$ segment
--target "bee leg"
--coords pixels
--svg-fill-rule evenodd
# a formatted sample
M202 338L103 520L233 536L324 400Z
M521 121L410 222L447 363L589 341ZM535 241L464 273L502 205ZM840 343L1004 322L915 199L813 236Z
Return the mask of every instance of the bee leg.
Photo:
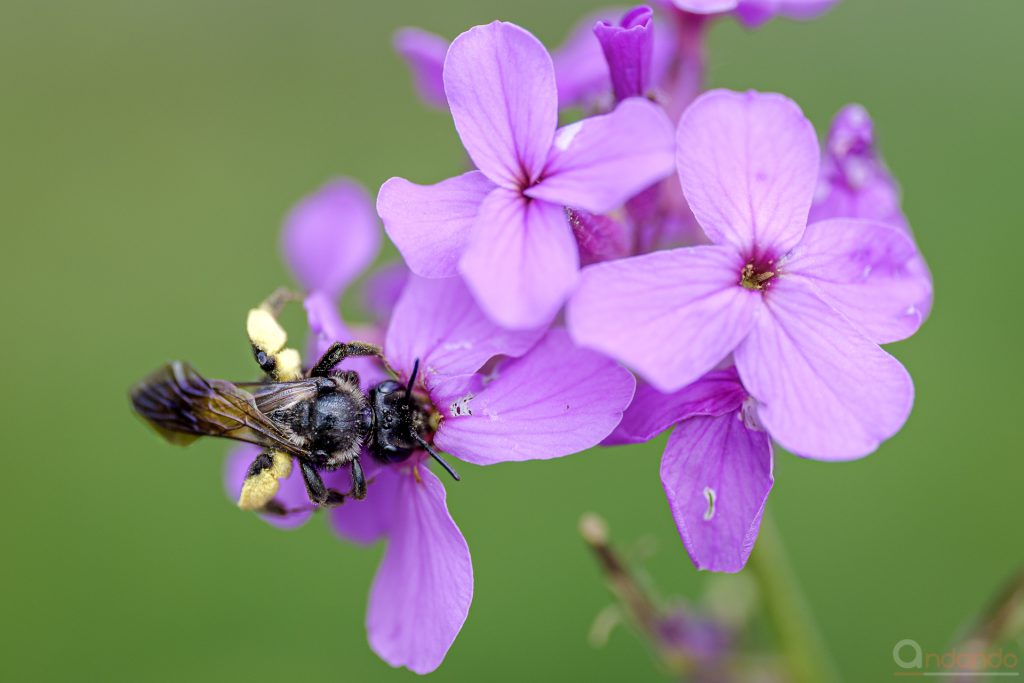
M273 381L287 381L301 378L301 358L296 350L287 347L287 334L276 318L281 309L286 302L295 298L293 294L283 289L275 292L258 307L250 310L247 317L246 327L255 359L265 374Z
M359 456L355 456L351 462L352 496L358 500L364 499L366 495L366 483L363 471L360 463Z
M351 357L365 357L369 356L376 357L386 364L381 348L375 345L362 342L334 342L312 368L309 373L310 377L323 376L328 376L333 368L346 358Z
M263 450L254 460L247 471L237 505L244 510L260 511L271 504L280 487L279 481L289 476L292 465L291 457L279 451Z
M344 495L332 489L327 488L322 479L319 473L313 465L306 460L300 460L300 467L310 500L316 505L320 506L331 507L339 505L344 502Z

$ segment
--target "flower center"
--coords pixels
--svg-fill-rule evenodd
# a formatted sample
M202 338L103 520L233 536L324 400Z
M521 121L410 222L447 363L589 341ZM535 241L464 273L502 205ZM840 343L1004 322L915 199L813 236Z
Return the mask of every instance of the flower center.
M762 291L771 285L771 281L775 277L776 273L773 269L773 260L769 260L766 264L756 264L752 261L747 263L742 270L739 284L748 290L757 291Z

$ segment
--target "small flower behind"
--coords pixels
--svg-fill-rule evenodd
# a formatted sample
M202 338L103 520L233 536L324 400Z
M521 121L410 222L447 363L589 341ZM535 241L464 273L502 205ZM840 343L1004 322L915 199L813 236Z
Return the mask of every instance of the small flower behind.
M810 211L809 222L838 218L856 218L883 223L900 228L913 240L910 225L902 210L900 189L876 147L873 121L863 106L852 104L841 109L834 118L823 153L818 185ZM914 306L918 319L923 322L931 311L933 295L931 275L924 258L915 245L916 254L909 259L905 253L883 255L863 265L872 267L876 283L888 273L915 288L920 295Z
M609 114L589 118L557 130L558 100L553 62L542 44L526 30L512 24L498 22L473 28L457 38L449 49L444 66L445 91L455 124L468 154L479 169L431 186L419 186L397 177L382 185L376 205L387 231L414 274L434 278L461 275L488 316L507 328L526 329L549 324L577 282L579 266L578 248L565 213L566 206L601 215L621 205L634 194L672 172L671 123L657 104L637 97L625 101Z

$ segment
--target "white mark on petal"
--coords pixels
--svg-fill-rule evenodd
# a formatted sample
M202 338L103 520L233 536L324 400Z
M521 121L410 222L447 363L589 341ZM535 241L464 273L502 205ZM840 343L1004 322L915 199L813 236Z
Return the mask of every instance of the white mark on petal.
M762 432L765 430L758 417L757 400L748 395L744 400L740 410L737 415L741 419L748 430Z
M557 133L554 141L554 145L558 150L563 151L567 150L576 136L582 128L582 121L562 127Z
M703 490L703 494L707 502L707 508L703 516L704 521L711 521L715 513L716 495L715 489L705 486Z
M449 412L453 417L466 416L472 416L473 412L470 403L475 396L473 393L468 393L450 404L449 408Z
M441 348L446 351L469 350L473 348L473 343L470 341L463 341L461 342L447 342L441 345Z

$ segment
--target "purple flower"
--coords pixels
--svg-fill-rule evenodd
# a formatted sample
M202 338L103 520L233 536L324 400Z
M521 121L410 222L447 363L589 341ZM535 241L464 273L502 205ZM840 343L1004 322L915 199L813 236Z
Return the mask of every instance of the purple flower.
M650 440L669 427L675 427L664 450L660 470L663 487L684 546L698 569L735 572L743 568L756 540L765 504L773 483L773 459L770 439L757 423L752 402L741 384L735 367L710 372L696 382L673 394L663 394L643 384L619 426L605 444L641 443Z
M810 211L809 222L835 218L858 218L897 226L913 239L908 222L901 208L900 189L875 147L873 123L868 113L862 106L854 104L842 108L833 121L825 148L816 192ZM904 282L904 286L917 289L918 297L914 303L918 324L928 317L932 305L933 291L931 274L923 257L915 245L915 254L909 258L902 250L889 255L880 251L870 264L876 285L887 274Z
M588 15L578 22L562 45L552 52L560 107L583 106L589 110L609 108L609 96L613 86L613 70L599 36L594 36L601 24L611 25L613 34L619 26L628 28L619 10L605 9ZM675 35L656 19L645 29L640 26L643 22L642 16L630 18L630 25L634 27L633 38L639 33L646 35L641 42L647 42L650 58L643 95L651 88L658 89L665 80L677 50ZM656 29L659 39L652 39ZM639 7L629 13L639 12Z
M635 368L655 388L667 392L681 389L711 370L732 353L744 386L760 403L759 418L778 443L797 454L824 459L848 459L866 455L903 426L913 402L913 385L904 367L877 345L911 335L921 322L913 304L921 298L913 279L894 275L893 264L910 262L917 250L902 230L880 223L840 218L806 225L818 174L819 150L813 127L793 101L776 94L717 91L704 94L683 114L678 131L678 166L682 189L698 221L712 244L666 251L588 266L568 307L567 322L574 337L581 345L601 350Z
M283 234L283 250L286 261L296 278L307 291L319 291L336 298L374 259L380 247L380 227L369 196L359 184L349 179L338 179L330 182L298 203L286 218Z
M557 130L558 101L552 60L537 38L516 25L497 22L474 28L459 36L448 51L444 72L446 94L459 136L478 170L427 187L399 178L390 179L381 189L376 206L389 235L414 273L431 278L461 275L487 314L505 327L523 329L548 324L578 282L579 251L565 213L566 206L598 214L606 213L640 190L672 172L671 124L659 106L640 98L628 99L607 115L593 117Z
M444 61L449 45L445 38L418 28L409 27L398 30L394 36L394 49L406 62L412 73L414 84L418 93L423 101L432 106L441 109L447 109L447 105L442 76Z
M821 14L839 1L837 0L670 0L677 9L697 14L715 14L733 12L746 26L755 27L776 16L781 16L802 20L811 19Z
M477 464L559 457L590 448L611 434L632 398L635 385L632 374L600 354L576 347L563 329L512 331L497 326L483 313L459 278L427 279L411 276L391 316L383 351L389 363L406 382L417 360L420 368L417 386L437 414L438 425L433 444L458 459ZM349 500L330 511L332 525L343 537L364 545L385 538L389 545L373 583L366 621L370 645L387 663L425 674L439 666L466 618L473 593L473 574L467 543L447 511L444 486L428 468L425 454L419 453L396 465L380 465L365 457L369 486L364 501ZM325 480L339 491L349 490L346 471L330 472ZM293 500L292 486L301 486L301 478L294 475L281 483L281 496ZM232 469L232 485L244 475L244 467Z
M616 101L620 101L631 97L641 97L646 95L651 84L654 38L653 11L648 6L639 6L627 12L616 25L605 21L599 21L593 30L600 44L608 65L612 86Z

